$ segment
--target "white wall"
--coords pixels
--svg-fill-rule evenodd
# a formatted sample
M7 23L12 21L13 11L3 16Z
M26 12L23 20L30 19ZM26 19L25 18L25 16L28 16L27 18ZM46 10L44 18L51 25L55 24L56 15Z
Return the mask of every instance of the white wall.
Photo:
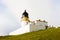
M43 29L45 29L45 25L46 25L48 24L44 22L40 22L33 24L35 23L30 23L32 24L28 23L28 24L24 21L22 21L21 26L22 24L21 28L17 29L17 30L10 33L9 35L17 35L26 33L36 31Z
M30 25L28 23L27 25L25 21L21 22L21 27L18 29L8 34L11 35L16 35L23 34L29 32L30 32Z
M30 31L37 31L43 29L45 29L46 24L48 27L48 24L44 22L38 22L34 24L30 24Z

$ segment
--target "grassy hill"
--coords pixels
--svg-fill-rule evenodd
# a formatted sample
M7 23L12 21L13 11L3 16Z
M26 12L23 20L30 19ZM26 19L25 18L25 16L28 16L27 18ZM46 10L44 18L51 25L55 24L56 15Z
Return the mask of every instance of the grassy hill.
M0 36L0 40L60 40L60 28L52 28L45 30L41 30L34 32L28 33L21 35L9 36Z

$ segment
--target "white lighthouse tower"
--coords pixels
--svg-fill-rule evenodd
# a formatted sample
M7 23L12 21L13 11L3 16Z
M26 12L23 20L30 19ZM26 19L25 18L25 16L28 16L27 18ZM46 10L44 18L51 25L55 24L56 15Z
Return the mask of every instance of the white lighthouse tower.
M21 27L15 31L12 32L8 35L15 35L24 34L24 33L36 31L41 30L47 29L48 25L48 24L45 20L41 21L39 18L39 20L31 21L29 20L29 16L27 12L26 13L26 9L22 15L21 22Z
M22 15L21 22L21 27L18 29L8 34L11 35L16 35L23 34L29 32L30 32L30 25L29 21L30 23L28 13L27 14L26 9Z

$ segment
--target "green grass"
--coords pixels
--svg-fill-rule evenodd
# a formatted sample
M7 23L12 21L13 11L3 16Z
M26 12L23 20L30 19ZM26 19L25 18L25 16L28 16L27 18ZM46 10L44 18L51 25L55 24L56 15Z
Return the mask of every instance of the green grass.
M9 36L0 36L0 40L60 40L60 28L52 28L45 30L41 30L34 32L28 33L21 35Z

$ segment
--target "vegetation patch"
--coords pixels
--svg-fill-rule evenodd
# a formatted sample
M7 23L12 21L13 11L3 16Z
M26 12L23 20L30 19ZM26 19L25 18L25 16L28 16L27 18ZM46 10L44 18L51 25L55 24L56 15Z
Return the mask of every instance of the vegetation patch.
M48 28L50 29L36 31L37 32L32 32L20 35L10 36L0 36L0 40L60 40L60 28Z

